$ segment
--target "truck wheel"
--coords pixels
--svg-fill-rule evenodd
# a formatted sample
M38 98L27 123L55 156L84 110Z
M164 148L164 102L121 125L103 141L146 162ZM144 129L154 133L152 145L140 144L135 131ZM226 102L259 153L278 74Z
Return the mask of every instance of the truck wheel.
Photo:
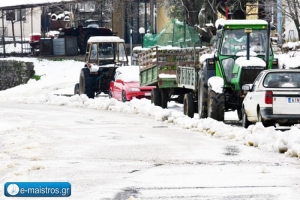
M80 83L76 83L74 89L74 95L78 94L79 95L80 95L79 84Z
M224 104L225 100L224 95L223 93L217 93L214 91L210 89L209 88L208 99L208 103L207 108L208 106L208 117L209 117L218 121L224 121Z
M151 103L154 103L155 106L160 106L161 108L161 102L162 104L161 99L161 94L159 90L160 89L154 88L156 89L152 89L151 96Z
M245 112L244 108L241 110L242 114L242 125L244 128L248 128L250 126L248 125L252 125L251 124L250 120L249 122L247 116Z
M85 94L90 98L94 98L95 96L95 92L93 90L93 80L91 76L88 68L83 68L81 71L80 75L79 88L80 94Z
M193 118L194 114L194 99L192 93L186 93L184 96L184 114L190 117L191 118Z
M162 109L167 108L168 102L169 101L168 94L168 90L166 89L160 89L161 97L161 107L164 108Z
M127 102L128 101L126 95L125 91L122 91L122 102Z
M204 80L203 71L202 74L199 79L198 96L198 110L199 118L207 118L207 105L208 89L207 85L204 82Z

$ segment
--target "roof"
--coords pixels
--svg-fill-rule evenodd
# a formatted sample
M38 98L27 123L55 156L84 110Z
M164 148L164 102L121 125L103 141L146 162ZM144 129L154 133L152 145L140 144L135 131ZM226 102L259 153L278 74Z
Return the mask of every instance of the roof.
M263 20L225 20L223 21L224 25L246 25L250 24L261 25L267 25L268 23L267 21Z
M89 38L88 43L108 43L115 42L124 43L125 41L117 36L93 36Z
M0 9L2 10L6 10L19 8L36 7L49 4L55 3L72 2L75 0L13 0L7 1L2 0L0 3Z

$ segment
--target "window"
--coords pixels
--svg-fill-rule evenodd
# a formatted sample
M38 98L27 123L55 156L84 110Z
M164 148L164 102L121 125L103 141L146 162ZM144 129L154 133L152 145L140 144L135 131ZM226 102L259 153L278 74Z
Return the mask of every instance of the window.
M125 51L124 44L120 43L119 46L119 60L117 61L123 61L127 62L126 53Z
M221 54L226 55L235 55L237 52L242 51L246 51L247 46L246 45L247 35L244 30L245 29L240 29L238 30L225 30L222 44L221 53ZM267 43L266 41L267 35L267 30L252 30L252 32L250 35L250 52L254 52L258 55L265 55L265 47ZM272 55L272 51L270 51L270 55Z
M253 81L252 91L255 91L258 85L260 78L263 74L264 73L260 73L256 78L254 82Z
M14 10L7 10L6 13L6 20L9 21L26 21L26 9L16 9ZM21 15L20 13L21 11Z
M276 73L271 73L267 74L264 80L263 85L264 87L269 88L283 88L296 87L300 87L300 73L298 72L289 72L281 73L283 72L278 72Z
M19 21L26 21L26 9L16 9L16 20ZM21 11L21 15L20 13Z
M15 20L15 10L7 10L6 13L6 20L8 21Z

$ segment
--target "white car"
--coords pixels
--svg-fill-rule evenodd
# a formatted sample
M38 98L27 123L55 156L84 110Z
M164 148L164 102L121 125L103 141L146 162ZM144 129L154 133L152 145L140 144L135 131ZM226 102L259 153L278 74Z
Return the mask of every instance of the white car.
M272 126L277 123L280 125L291 125L300 123L300 69L273 69L271 70L265 70L260 73L257 77L253 84L246 84L242 86L242 89L247 92L242 105L242 121L243 127L247 128L251 123L262 122L264 126Z

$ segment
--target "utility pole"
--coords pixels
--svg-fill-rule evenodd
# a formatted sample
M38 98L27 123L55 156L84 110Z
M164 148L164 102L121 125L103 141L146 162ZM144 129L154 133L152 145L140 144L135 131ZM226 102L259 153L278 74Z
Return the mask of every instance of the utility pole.
M282 24L283 26L282 21L282 11L281 13L282 5L282 0L277 0L278 9L277 10L277 29L278 39L278 43L279 45L282 44Z

